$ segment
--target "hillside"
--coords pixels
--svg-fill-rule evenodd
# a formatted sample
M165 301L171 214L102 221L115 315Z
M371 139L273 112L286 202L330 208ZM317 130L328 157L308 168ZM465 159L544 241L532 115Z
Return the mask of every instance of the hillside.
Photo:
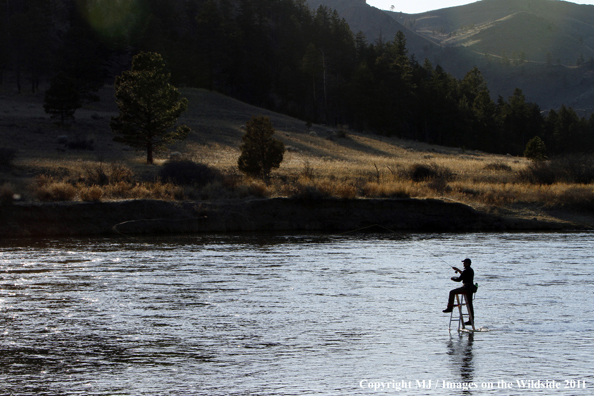
M548 56L552 62L570 66L574 65L581 55L586 60L594 56L594 52L591 45L594 40L594 6L584 6L562 1L540 0L485 0L462 6L413 15L390 13L394 19L410 27L418 34L436 41L445 46L462 46L481 53L487 53L493 56L501 56L505 51L510 58L512 53L525 53L527 61L546 62Z
M569 2L548 0L483 0L466 5L416 14L409 14L381 10L381 14L388 15L398 24L388 21L373 7L355 0L309 0L313 4L322 4L336 8L348 22L354 32L364 31L372 44L381 37L391 39L386 33L398 28L406 34L408 50L418 60L429 59L434 65L438 64L458 79L475 66L481 70L486 79L493 98L500 95L507 99L516 88L521 88L529 101L537 103L545 110L559 107L563 104L571 106L585 115L594 111L594 105L591 99L594 95L594 6L573 4ZM353 16L355 8L360 15Z
M453 7L414 15L386 12L391 16L418 34L437 43L447 49L459 49L457 63L453 63L451 58L444 58L442 66L456 74L464 71L456 69L463 65L475 64L483 71L493 94L507 97L516 86L522 89L529 100L538 103L543 109L556 108L563 104L579 109L585 114L594 111L591 100L594 84L592 80L594 52L594 6L577 5L569 2L546 0L485 0L458 7Z
M398 21L392 18L384 12L374 7L367 5L364 0L307 0L308 4L312 9L316 9L321 5L337 10L341 16L346 20L354 34L362 32L371 44L380 39L386 41L393 40L398 31L402 31L407 36L407 43L410 48L413 48L417 58L423 59L424 57L433 58L440 48L429 40L404 26Z
M55 124L43 110L43 94L18 95L5 88L0 90L0 113L4 114L0 122L0 147L8 147L18 150L13 169L0 168L0 183L25 181L45 173L59 177L60 173L79 172L84 164L99 162L120 162L151 178L172 152L180 152L183 157L215 166L221 169L235 172L244 125L251 117L261 115L268 116L277 132L275 137L283 141L288 149L282 168L291 173L299 173L307 165L320 172L331 172L332 167L343 168L340 172L350 173L343 165L366 169L375 175L376 171L374 164L389 163L396 159L404 163L432 159L438 153L457 156L461 151L457 148L447 148L382 136L366 134L340 128L314 124L309 129L304 121L254 106L215 92L202 89L184 88L179 90L189 101L188 109L179 120L179 124L187 124L193 130L187 140L174 144L168 151L157 155L156 166L146 166L143 153L134 151L125 145L113 142L113 135L109 126L110 118L117 115L118 110L115 104L113 86L105 86L99 91L100 101L86 105L75 113L75 122L64 127ZM66 136L68 141L92 141L92 150L68 149L60 136ZM485 159L497 160L505 157L486 154L480 154ZM472 158L479 158L474 153Z
M171 204L150 204L165 208L163 213L146 213L146 203L140 202L136 211L121 218L163 217L170 212L182 217L196 210L196 204L177 205L176 201L224 201L231 198L292 197L304 200L307 212L313 209L306 202L318 202L321 198L414 199L437 198L447 204L431 201L425 204L406 201L397 205L422 205L424 211L448 209L439 213L441 228L453 227L448 214L460 207L446 202L462 202L484 214L477 214L469 208L456 215L456 227L481 229L480 225L464 223L470 215L489 220L483 225L488 229L500 227L502 215L509 229L547 229L582 227L594 224L591 213L592 187L568 184L541 186L523 183L517 176L530 164L526 159L437 146L317 125L308 128L303 121L255 107L217 93L200 89L183 89L182 94L189 99L188 111L180 120L194 130L187 140L176 144L156 158L155 165L146 165L144 153L131 150L126 146L113 142L108 120L118 112L113 101L113 87L106 86L100 90L101 101L84 107L76 113L76 122L69 127L57 127L42 110L41 95L18 95L0 89L0 110L4 115L0 123L0 146L18 150L11 167L0 166L0 196L5 206L8 192L20 196L19 211L34 225L38 215L56 222L62 233L70 229L52 208L70 213L66 205L41 206L38 201L118 201L134 198L169 200ZM251 117L260 114L269 116L277 131L275 136L286 144L287 151L280 169L275 171L270 185L244 177L236 169L244 123ZM222 179L201 188L159 182L159 173L169 157L176 152L188 159L206 164L222 173ZM79 206L68 218L86 231L97 226L97 222L88 223L89 216L101 216L101 207L96 205ZM415 212L392 219L391 226L434 227L436 213L427 215L421 224L418 216L426 216ZM216 219L225 213L215 211L208 223L212 230L227 226L243 229L234 216L216 224ZM188 224L184 222L174 225L160 222L153 225L160 230L195 230L200 224ZM111 220L132 204L106 205ZM0 203L3 213L11 218L7 233L18 225L18 216ZM70 148L63 141L65 135L67 142L80 141L93 142L87 149ZM376 204L369 200L368 213L359 213L362 223L369 213L376 213ZM348 228L350 223L339 223L332 213L330 220L338 230ZM54 193L66 190L74 192L67 197L52 198ZM96 173L105 173L106 181L96 185ZM323 204L347 211L350 204ZM415 169L430 173L417 180ZM284 217L281 207L279 213L266 215ZM123 177L113 174L118 170Z

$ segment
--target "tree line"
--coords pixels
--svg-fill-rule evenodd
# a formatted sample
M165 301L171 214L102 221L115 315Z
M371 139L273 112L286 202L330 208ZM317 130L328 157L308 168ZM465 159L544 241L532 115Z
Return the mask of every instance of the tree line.
M499 153L522 154L529 140L537 136L545 143L549 155L592 150L594 140L594 118L584 119L567 106L544 113L537 104L528 102L519 87L507 98L492 98L485 80L477 68L470 70L463 79L458 79L427 60L421 62L408 52L405 35L400 32L393 38L370 43L362 33L354 34L337 12L322 6L312 11L303 0L71 0L3 0L5 17L0 19L0 70L12 70L19 90L37 90L41 79L61 75L73 79L83 100L96 100L95 91L106 82L113 83L114 76L129 68L132 56L142 51L160 52L168 66L172 84L215 90L250 103L297 117L309 123L349 124L352 128L431 143Z

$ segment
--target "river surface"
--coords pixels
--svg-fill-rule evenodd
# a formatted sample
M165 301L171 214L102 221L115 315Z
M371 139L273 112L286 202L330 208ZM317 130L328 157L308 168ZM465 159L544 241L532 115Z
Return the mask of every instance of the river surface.
M0 240L0 395L362 395L385 394L428 395L593 395L594 387L594 233L538 233L295 235L258 234L125 238ZM464 258L470 256L479 288L474 301L477 333L458 333L456 323L449 332L450 314L443 314L449 289L459 286L449 279Z

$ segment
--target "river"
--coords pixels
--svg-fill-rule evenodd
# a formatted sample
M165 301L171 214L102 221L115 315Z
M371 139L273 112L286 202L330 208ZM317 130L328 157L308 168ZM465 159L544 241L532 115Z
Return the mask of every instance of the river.
M430 395L590 395L594 388L594 258L594 233L571 233L363 234L355 235L299 234L289 235L267 234L208 235L126 238L17 239L0 241L0 395L362 395L385 394ZM459 285L449 279L465 257L470 257L479 288L474 301L477 333L460 333L448 330L450 316L441 312L446 307L448 290Z

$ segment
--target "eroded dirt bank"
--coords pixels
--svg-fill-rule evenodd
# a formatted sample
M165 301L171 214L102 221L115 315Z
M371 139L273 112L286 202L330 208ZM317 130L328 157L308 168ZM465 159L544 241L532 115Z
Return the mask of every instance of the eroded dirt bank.
M370 199L342 200L331 199L305 200L275 198L212 202L176 202L149 200L136 200L95 203L78 202L58 203L20 203L0 207L0 237L106 235L122 234L127 235L177 233L263 231L309 231L344 232L376 227L380 230L452 231L559 230L585 227L566 223L485 214L463 204L429 199Z

